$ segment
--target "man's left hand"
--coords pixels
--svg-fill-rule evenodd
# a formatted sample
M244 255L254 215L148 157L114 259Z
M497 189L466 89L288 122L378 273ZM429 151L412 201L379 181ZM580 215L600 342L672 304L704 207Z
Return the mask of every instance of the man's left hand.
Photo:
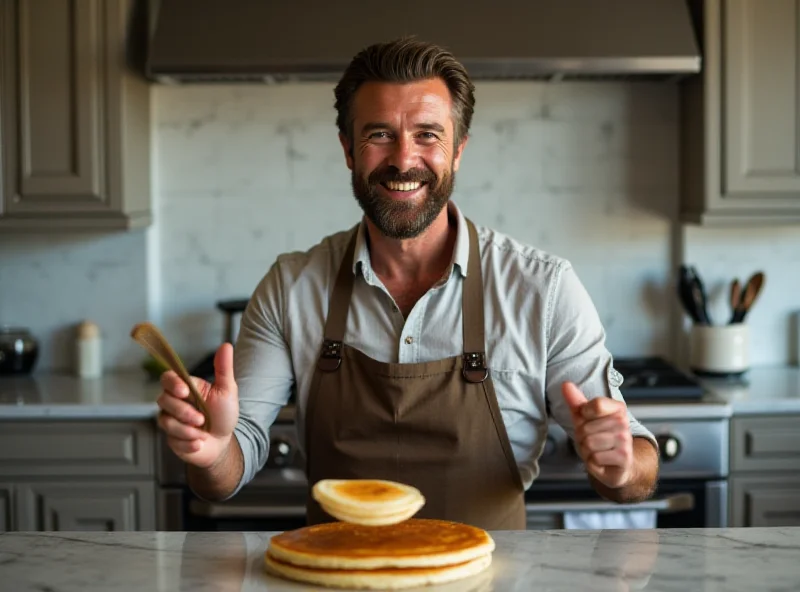
M616 489L631 484L635 467L632 436L629 425L625 403L606 397L599 397L589 400L571 381L562 384L562 393L565 400L570 407L575 428L576 449L584 463L589 474L608 488Z

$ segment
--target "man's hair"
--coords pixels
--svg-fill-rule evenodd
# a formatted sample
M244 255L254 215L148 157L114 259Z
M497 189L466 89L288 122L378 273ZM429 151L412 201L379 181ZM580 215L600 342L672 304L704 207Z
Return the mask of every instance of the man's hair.
M336 123L340 132L352 141L353 137L353 122L352 105L355 94L362 84L369 82L409 83L440 77L448 87L452 102L452 115L454 123L454 145L458 146L468 134L474 109L474 87L464 66L456 60L450 52L439 46L410 37L403 37L388 42L375 44L367 47L354 56L335 89L335 108L337 112Z

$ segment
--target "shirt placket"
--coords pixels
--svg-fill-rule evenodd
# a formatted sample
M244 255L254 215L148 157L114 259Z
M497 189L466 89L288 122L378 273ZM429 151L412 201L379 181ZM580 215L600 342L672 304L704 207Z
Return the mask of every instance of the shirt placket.
M399 363L419 363L420 357L421 338L423 325L423 321L430 296L430 294L425 294L415 305L405 322L400 337L399 350Z

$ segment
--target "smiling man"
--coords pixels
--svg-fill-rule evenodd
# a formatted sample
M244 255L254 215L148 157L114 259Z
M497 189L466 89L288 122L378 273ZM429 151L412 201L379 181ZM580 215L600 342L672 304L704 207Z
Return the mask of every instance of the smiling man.
M189 465L189 483L197 494L208 499L228 499L253 478L267 460L270 426L293 392L297 395L297 422L306 457L309 486L324 478L373 478L399 481L420 488L427 502L417 516L456 520L489 529L525 529L524 490L534 485L550 416L571 435L597 493L617 502L636 502L652 495L659 469L655 439L628 411L619 391L621 379L604 344L604 331L592 302L568 261L468 221L450 198L465 147L474 107L473 85L461 64L445 49L409 38L368 47L354 57L335 90L337 123L345 161L352 173L352 190L365 215L354 228L326 237L308 251L281 255L257 287L244 314L235 350L227 343L217 351L215 383L199 382L211 415L211 432L201 431L202 416L187 403L188 388L172 371L163 375L159 422L173 451ZM331 520L312 499L308 507L309 524Z

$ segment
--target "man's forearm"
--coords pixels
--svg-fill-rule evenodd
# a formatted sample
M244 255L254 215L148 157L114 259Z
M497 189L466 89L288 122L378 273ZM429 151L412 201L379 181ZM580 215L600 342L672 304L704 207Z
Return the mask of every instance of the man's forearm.
M628 485L618 488L609 488L598 481L590 475L589 479L594 489L603 497L609 500L621 503L633 503L643 501L649 498L653 495L656 485L658 476L659 460L656 449L648 439L641 437L633 437L634 469L633 479Z
M198 496L211 501L216 501L228 498L238 486L244 471L244 464L243 455L235 434L231 439L228 447L215 464L208 468L203 469L190 465L187 469L187 478L189 486Z

